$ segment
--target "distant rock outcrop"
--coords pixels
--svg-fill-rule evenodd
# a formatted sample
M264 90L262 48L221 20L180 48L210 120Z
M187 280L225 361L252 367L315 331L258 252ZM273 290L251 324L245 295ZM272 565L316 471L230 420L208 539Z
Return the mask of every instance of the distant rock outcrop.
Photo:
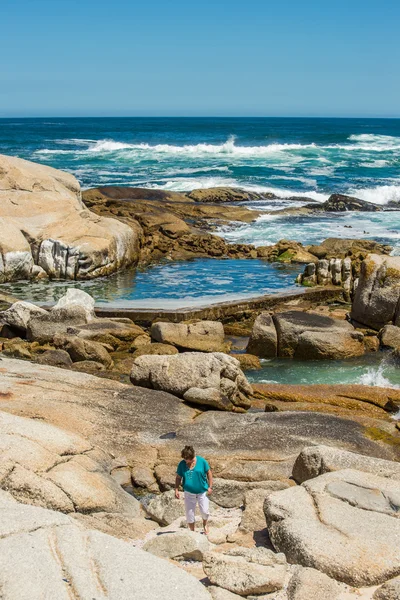
M132 228L114 219L100 217L89 211L82 203L79 183L72 175L52 168L17 158L0 155L0 282L33 278L74 279L87 279L110 274L138 260L139 234Z

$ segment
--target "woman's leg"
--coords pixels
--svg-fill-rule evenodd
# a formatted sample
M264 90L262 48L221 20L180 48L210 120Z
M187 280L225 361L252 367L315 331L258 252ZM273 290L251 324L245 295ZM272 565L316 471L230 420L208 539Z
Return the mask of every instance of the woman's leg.
M202 494L197 495L200 511L202 517L203 523L203 528L205 533L208 534L209 530L208 530L209 508L209 499L206 492Z
M185 509L186 515L186 519L188 526L191 531L194 531L195 527L195 517L196 499L196 495L185 491L184 494Z

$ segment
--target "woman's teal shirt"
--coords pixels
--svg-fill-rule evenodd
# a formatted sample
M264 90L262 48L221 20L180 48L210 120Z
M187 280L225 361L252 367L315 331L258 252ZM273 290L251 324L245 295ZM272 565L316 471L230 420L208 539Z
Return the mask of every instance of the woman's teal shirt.
M210 468L208 463L202 456L196 456L196 463L193 469L189 469L184 459L178 464L177 473L182 479L183 490L195 494L201 494L207 491L209 486L208 484L207 475L206 475Z

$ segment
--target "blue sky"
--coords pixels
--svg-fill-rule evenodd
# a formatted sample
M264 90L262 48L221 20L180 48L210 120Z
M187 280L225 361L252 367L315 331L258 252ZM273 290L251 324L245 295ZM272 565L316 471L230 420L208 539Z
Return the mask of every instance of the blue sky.
M400 19L400 3L393 0L336 0L330 3L323 0L241 0L185 0L112 0L1 0L0 69L0 116L107 116L154 115L189 116L193 115L238 116L385 116L400 117L400 45L398 31Z

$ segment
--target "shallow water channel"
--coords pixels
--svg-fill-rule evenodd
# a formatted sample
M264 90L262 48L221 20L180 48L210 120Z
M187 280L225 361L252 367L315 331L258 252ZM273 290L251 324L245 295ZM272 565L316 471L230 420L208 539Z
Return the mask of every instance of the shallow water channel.
M373 386L400 388L400 369L398 364L390 358L388 354L382 352L378 352L351 359L341 360L304 361L287 359L262 360L262 369L257 371L249 371L245 374L252 383L275 383L301 385L320 384L359 384Z

